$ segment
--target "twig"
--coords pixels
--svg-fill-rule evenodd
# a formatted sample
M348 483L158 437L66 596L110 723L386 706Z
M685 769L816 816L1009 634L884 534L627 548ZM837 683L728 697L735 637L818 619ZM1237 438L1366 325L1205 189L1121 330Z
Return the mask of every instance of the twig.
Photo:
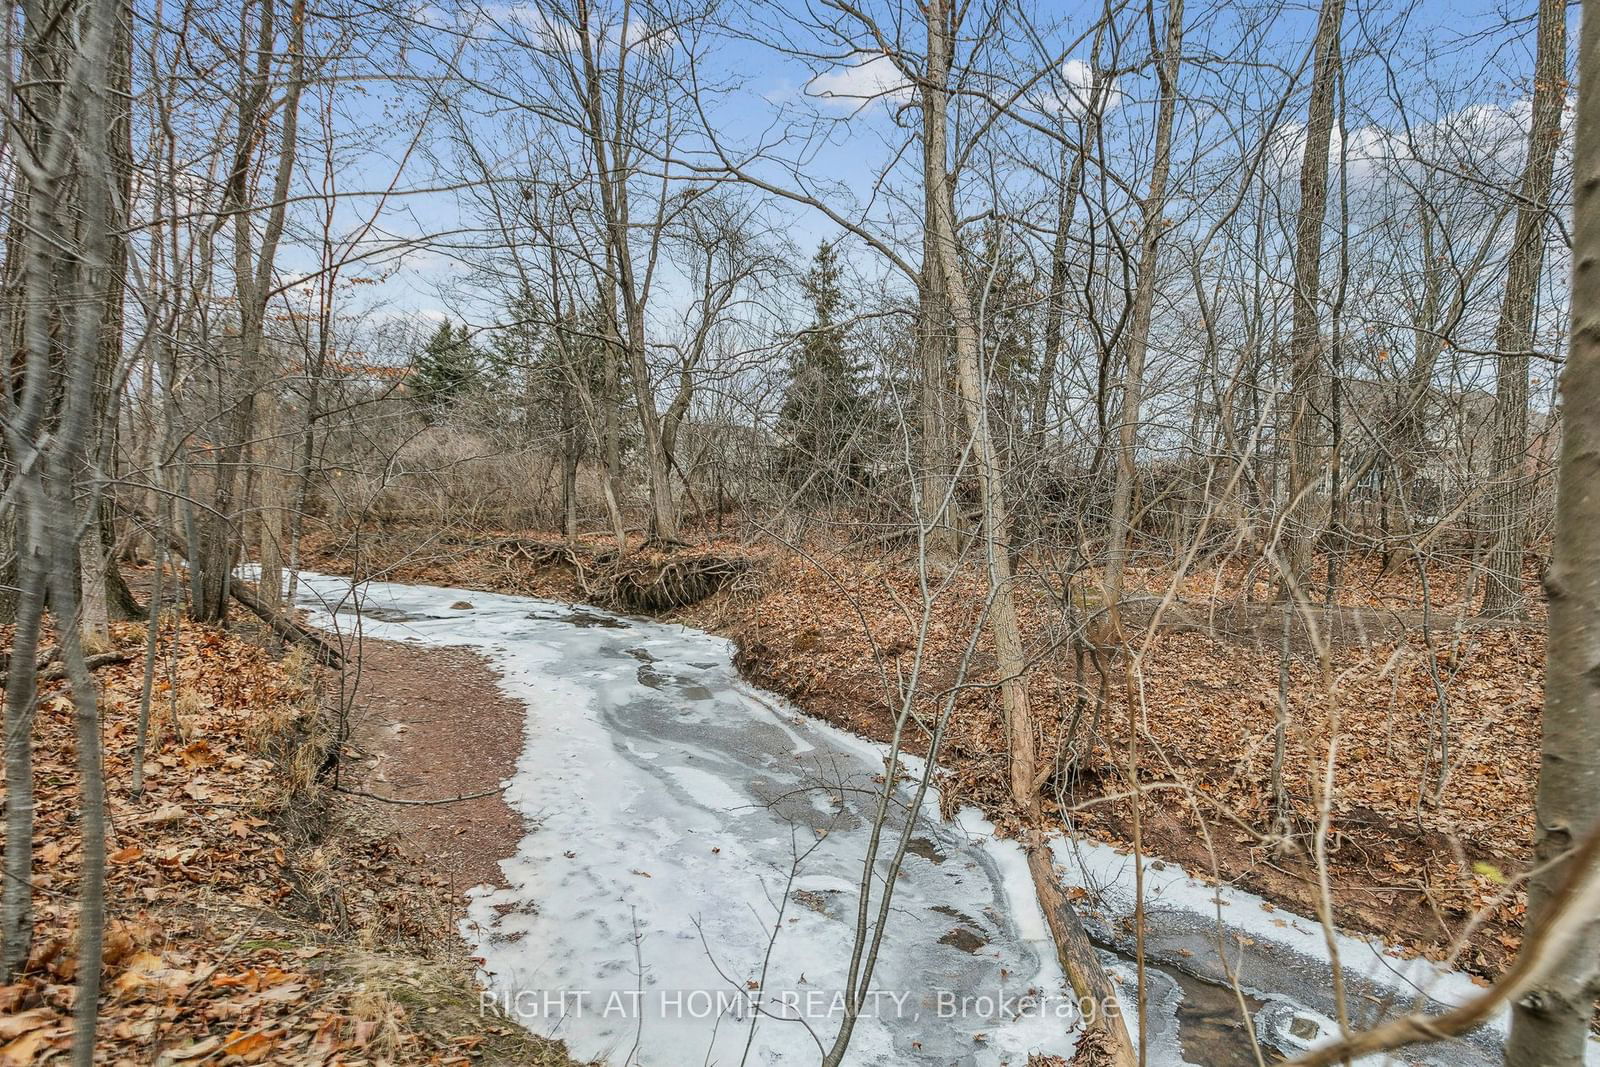
M1352 1034L1339 1041L1310 1051L1292 1062L1288 1067L1324 1067L1345 1060L1352 1060L1422 1042L1440 1041L1467 1031L1485 1020L1499 1004L1514 1001L1562 961L1567 944L1590 922L1600 901L1600 829L1593 830L1571 858L1563 888L1552 898L1553 912L1545 922L1538 924L1524 942L1515 961L1498 982L1473 999L1440 1016L1415 1012L1365 1032Z
M359 790L341 787L334 788L335 792L396 805L413 806L437 806L478 799L498 794L506 790L507 784L495 788L471 794L463 794L448 798L429 800L419 800L387 797Z
M135 649L122 649L86 657L85 665L91 670L106 666L124 662L133 659L139 651ZM39 670L37 676L38 681L56 680L66 676L66 667L61 664L46 666L54 656L54 652L38 661ZM5 685L8 675L0 672L0 688Z

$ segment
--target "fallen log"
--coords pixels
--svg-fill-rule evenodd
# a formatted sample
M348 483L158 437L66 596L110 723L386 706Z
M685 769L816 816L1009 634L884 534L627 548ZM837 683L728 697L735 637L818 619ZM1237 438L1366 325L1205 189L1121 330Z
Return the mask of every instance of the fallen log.
M260 618L286 643L299 643L309 648L320 664L337 669L342 668L345 662L343 652L315 631L301 624L286 612L272 609L260 600L256 588L235 578L230 584L230 592L233 598Z
M1036 839L1027 850L1028 863L1038 901L1056 944L1058 960L1081 1005L1086 1001L1094 1005L1094 1017L1086 1020L1087 1026L1098 1031L1102 1039L1097 1050L1112 1067L1137 1067L1139 1059L1120 1011L1107 1011L1104 1006L1117 1004L1115 990L1055 871L1048 846Z
M345 665L345 658L342 650L311 629L298 622L288 612L271 608L261 600L255 587L234 577L229 583L230 595L269 626L278 637L287 643L300 643L311 649L318 663L338 670ZM165 539L169 549L180 559L189 559L188 545L176 531L165 530ZM156 526L146 512L134 505L119 500L119 506L139 520L152 527Z
M67 668L64 663L56 662L60 651L53 647L36 661L36 680L41 682L59 679L67 676ZM86 657L86 666L91 670L110 665L129 661L139 655L142 650L136 649L119 649ZM9 672L0 672L0 688L4 688L9 676ZM9 665L9 652L6 660Z
M59 646L51 645L37 654L35 671L41 671L58 657L60 653ZM8 648L0 652L0 679L4 678L6 673L9 672L13 655L13 650Z

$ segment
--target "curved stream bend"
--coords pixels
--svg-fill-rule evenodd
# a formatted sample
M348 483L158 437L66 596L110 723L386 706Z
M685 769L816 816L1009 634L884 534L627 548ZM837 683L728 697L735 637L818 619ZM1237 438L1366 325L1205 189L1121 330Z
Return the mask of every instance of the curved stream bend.
M549 601L428 586L366 583L353 596L348 579L303 574L300 601L325 628L349 630L357 619L370 637L476 648L502 673L505 691L527 704L526 745L505 795L530 830L503 867L507 888L473 890L462 933L481 959L494 994L530 1029L566 1040L575 1056L620 1064L814 1064L838 1028L863 864L885 768L885 749L810 718L739 679L728 641L697 631ZM1073 1001L1060 973L1021 850L972 812L943 823L932 799L916 819L867 1003L847 1064L1026 1064L1029 1053L1070 1053ZM1329 982L1311 930L1263 925L1259 899L1227 890L1225 938L1264 1041L1288 1049L1316 1037ZM1233 993L1152 968L1148 1060L1152 1067L1254 1063L1243 1035L1228 1028ZM1149 874L1152 954L1198 974L1217 944L1217 895L1171 867ZM1058 851L1058 860L1114 910L1128 880L1126 858L1092 845ZM1498 1062L1490 1034L1434 1060L1457 1067ZM875 874L873 912L912 789L905 784ZM1380 980L1395 962L1368 948ZM1132 971L1107 953L1115 976L1127 983Z
M503 867L509 888L474 891L464 934L483 961L492 986L530 1028L566 1039L575 1056L624 1063L631 1049L647 1065L720 1064L749 1063L814 1063L836 1030L867 840L885 767L879 747L815 721L744 684L733 667L730 643L704 633L541 600L431 587L373 583L360 587L362 624L369 637L478 648L502 672L505 689L527 703L526 746L505 797L531 830ZM1067 1053L1073 1044L1064 1024L1037 1011L1007 1021L999 1009L1034 991L1061 1000L1062 980L1019 847L926 816L917 822L872 985L875 992L851 1044L851 1064L1025 1063L1029 1051ZM324 626L351 629L346 580L306 575L304 600Z

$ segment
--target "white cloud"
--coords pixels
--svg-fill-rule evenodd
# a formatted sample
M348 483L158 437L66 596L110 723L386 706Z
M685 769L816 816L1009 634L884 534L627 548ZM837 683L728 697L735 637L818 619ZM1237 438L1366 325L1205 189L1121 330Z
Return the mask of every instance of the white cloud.
M1085 114L1095 98L1098 83L1098 91L1101 96L1101 112L1106 114L1114 110L1121 102L1123 93L1114 80L1103 80L1089 63L1078 59L1068 59L1063 63L1060 74L1061 86L1055 90L1057 109L1073 115Z
M1516 182L1525 153L1532 106L1524 99L1506 106L1473 105L1406 128L1367 124L1350 129L1344 157L1352 183L1384 180L1407 172L1420 181L1427 166L1450 172L1468 172L1489 185ZM1287 179L1298 173L1306 144L1306 124L1302 121L1288 121L1276 128L1267 147L1267 164ZM1328 164L1331 172L1341 164L1342 132L1336 127L1329 131Z
M825 99L846 110L855 110L875 100L908 101L913 97L913 86L902 74L892 58L880 55L851 65L835 68L818 75L810 80L806 87L809 94Z

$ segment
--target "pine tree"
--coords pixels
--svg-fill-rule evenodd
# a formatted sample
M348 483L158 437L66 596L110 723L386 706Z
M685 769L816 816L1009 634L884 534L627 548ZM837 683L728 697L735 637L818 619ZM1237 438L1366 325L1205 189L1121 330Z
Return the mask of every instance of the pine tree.
M446 322L441 324L421 351L414 357L409 385L412 397L431 418L445 410L481 378L482 356L470 342L465 324L458 329Z
M545 306L534 294L524 289L509 300L504 313L505 323L494 331L483 351L480 364L483 385L504 399L514 413L507 424L519 447L538 434L549 410L552 370L545 366L552 331Z
M861 423L868 413L862 385L863 368L853 354L842 282L842 269L831 244L822 243L801 286L812 308L812 322L801 336L790 366L790 380L778 418L779 468L789 482L815 496L831 495L860 477L862 451Z

